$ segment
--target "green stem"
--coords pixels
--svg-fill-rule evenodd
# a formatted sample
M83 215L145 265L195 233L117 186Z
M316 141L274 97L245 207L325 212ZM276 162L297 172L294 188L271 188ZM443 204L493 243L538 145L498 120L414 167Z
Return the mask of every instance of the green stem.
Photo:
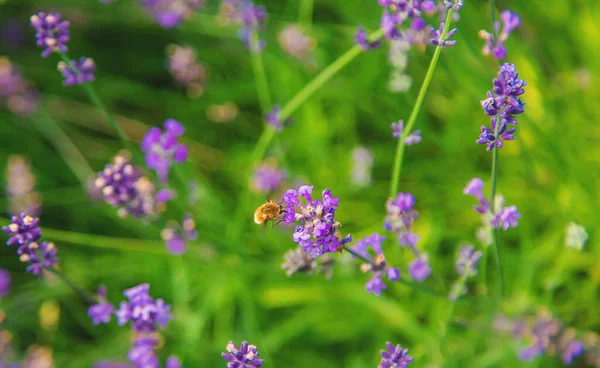
M299 15L298 19L299 23L303 26L305 31L309 32L312 25L313 10L314 0L301 0L299 11Z
M392 175L392 180L390 186L390 197L394 197L398 189L405 147L405 140L409 135L419 113L438 61L443 47L439 46L436 48L414 106L411 113L402 135L398 141L395 157ZM448 33L454 11L452 7L447 14L443 31L439 39L444 39Z
M125 147L133 154L136 152L124 131L123 131L114 118L111 112L106 107L103 103L90 83L83 83L82 86L92 103L96 105L98 109L102 111L105 117L115 130ZM62 52L58 52L61 58L68 66L74 70L76 70L72 63L67 54Z
M546 300L549 305L551 305L554 295L554 293L558 285L560 278L560 276L566 265L573 251L569 250L566 256L560 257L560 262L556 268L554 273L552 277L548 281L546 293Z
M258 96L259 102L264 119L265 115L270 111L271 107L271 99L267 80L262 57L262 52L258 51L251 50L250 53L251 62L254 75L254 78Z
M77 293L89 304L97 304L97 298L91 294L83 289L79 287L69 280L64 274L57 270L53 268L47 268L45 269L54 274L64 282L70 287Z
M451 303L449 309L448 315L442 335L440 342L441 349L445 355L448 355L446 349L446 343L449 329L451 325L455 310L456 303L465 286L467 278L465 274L459 278L458 283L456 289L459 294L456 295L456 299L450 299Z
M498 38L497 30L495 25L496 21L496 11L495 0L490 0L490 15L492 23L492 33L494 41L495 42L497 42Z
M498 229L493 229L493 246L495 250L498 288L499 296L500 301L504 295L504 285L502 263L498 240ZM495 213L496 191L497 187L498 165L499 158L498 147L493 147L493 156L491 176L490 208L492 215ZM495 127L495 131L494 133L497 138L498 135L499 123L497 123Z

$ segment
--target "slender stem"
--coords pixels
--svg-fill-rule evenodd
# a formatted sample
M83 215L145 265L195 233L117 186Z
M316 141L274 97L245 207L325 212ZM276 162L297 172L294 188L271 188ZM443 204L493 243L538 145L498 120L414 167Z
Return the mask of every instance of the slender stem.
M490 15L492 23L492 33L494 42L497 42L498 38L498 32L496 28L496 11L495 0L490 0Z
M49 271L54 274L64 282L83 298L87 303L96 305L97 301L96 297L91 294L83 289L79 287L69 280L64 274L57 270L53 268L45 268Z
M101 100L90 83L83 83L82 86L88 97L97 108L101 110L105 116L105 117L115 130L124 145L132 154L136 152L124 131L123 131L114 118L111 112L106 107ZM59 51L59 54L62 59L68 66L74 70L77 70L73 65L67 54Z
M298 22L303 26L305 31L309 32L312 25L313 10L314 0L301 0L300 4Z
M251 61L259 102L263 116L269 112L271 108L271 99L267 80L266 76L261 51L251 50L250 55Z
M560 278L561 274L573 252L572 250L569 250L566 256L561 257L558 265L555 269L553 276L549 278L547 286L546 295L546 300L548 304L551 304L554 296L554 293L558 285Z
M498 238L498 229L493 229L493 245L492 245L495 249L497 276L498 290L499 294L499 298L502 299L504 295L504 285L501 255L499 247ZM490 205L491 213L494 214L495 212L495 208L498 170L499 154L498 152L499 148L494 146L493 151L493 156L491 176L491 184ZM498 130L500 125L498 122L495 127L495 136L498 136Z
M402 135L398 141L395 157L392 175L392 180L390 186L390 197L394 197L398 189L405 148L405 140L409 135L422 106L425 96L432 78L443 47L437 46L435 50L423 83L420 90L416 101ZM444 39L448 33L454 11L452 7L447 14L443 31L439 39Z

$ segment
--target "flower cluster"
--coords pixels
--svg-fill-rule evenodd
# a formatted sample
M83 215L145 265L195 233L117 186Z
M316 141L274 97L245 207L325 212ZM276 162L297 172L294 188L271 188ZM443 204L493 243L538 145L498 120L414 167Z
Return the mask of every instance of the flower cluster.
M387 39L397 39L402 37L402 33L398 27L410 21L412 29L421 29L425 27L426 23L421 16L421 11L422 1L392 0L379 0L379 4L385 8L381 18L381 26Z
M61 14L59 13L47 13L41 12L30 17L31 25L36 31L37 46L44 48L42 53L42 57L47 57L54 52L66 52L68 49L66 44L69 40L69 21L62 21Z
M187 242L190 240L194 240L197 238L198 234L195 228L195 222L191 214L184 214L181 226L175 222L169 224L169 226L162 230L161 235L162 238L165 242L167 250L172 254L178 255L184 253L187 248Z
M520 25L520 19L518 15L509 10L505 10L500 15L501 23L496 21L494 25L494 32L499 35L497 41L492 33L482 30L479 32L479 36L486 42L482 51L484 55L492 54L497 59L503 59L507 56L507 51L504 45L512 31Z
M106 289L100 287L98 295L98 303L89 307L88 314L94 324L106 323L110 322L112 314L116 315L118 324L122 326L129 322L136 334L136 338L128 354L128 359L138 368L160 368L160 362L154 351L159 342L154 334L160 327L164 328L171 319L170 306L161 299L155 299L149 296L149 284L141 284L122 292L129 301L120 303L119 309L115 311L113 305L106 300ZM175 368L180 367L179 360L173 356L167 361L166 368Z
M330 190L326 189L322 192L322 200L312 198L313 186L303 185L298 190L292 189L285 192L283 199L285 206L284 222L286 226L294 222L300 222L303 224L297 226L293 235L293 240L307 253L315 258L325 253L338 251L343 248L345 244L351 242L352 238L349 234L343 239L338 229L342 225L335 220L335 213L338 207L339 198L333 197ZM299 199L304 198L304 203Z
M371 152L366 148L361 146L356 148L352 151L352 166L351 179L352 183L358 187L366 187L370 186L371 182L371 174L373 162L373 158Z
M50 269L58 262L57 253L58 252L55 246L52 242L39 242L42 236L41 230L39 227L39 219L28 215L22 212L19 216L12 216L10 225L2 227L2 231L8 234L9 238L7 242L9 246L18 245L17 253L20 257L20 261L29 263L26 270L36 275L40 274L43 269Z
M437 30L432 28L431 33L431 37L430 41L432 45L443 47L451 47L457 44L457 41L449 39L457 33L457 28L452 29L448 31L445 36L444 33L445 24L446 23L442 22Z
M492 214L490 204L483 194L484 181L479 178L473 178L463 190L463 194L473 196L475 196L479 202L479 204L474 206L475 210L490 219L491 225L495 228L502 228L506 231L511 227L516 227L518 224L518 219L522 217L518 211L516 206L505 206L503 198L497 195L494 211Z
M36 110L38 103L38 91L33 88L30 83L25 80L21 74L20 70L6 57L0 57L0 105L6 106L8 110L17 115L30 115Z
M95 180L94 185L102 194L104 201L113 206L119 208L118 213L121 217L130 214L135 217L148 216L154 215L157 209L157 205L154 193L154 186L148 178L141 175L140 170L131 163L127 153L120 153L113 158L112 162L106 165L103 171L99 172Z
M565 365L573 364L573 360L584 352L584 345L580 340L576 339L576 334L574 330L570 328L566 328L559 319L553 318L546 310L540 310L535 317L513 320L511 320L502 315L498 316L495 322L494 327L504 333L510 334L513 338L526 341L528 345L519 351L519 359L529 361L546 353L550 355L560 354L562 360Z
M381 350L381 354L382 358L378 368L407 368L409 363L413 362L414 360L412 357L408 356L408 349L403 349L401 345L394 346L391 342L386 342L386 350Z
M289 25L281 30L278 35L278 40L282 48L292 57L301 61L305 61L311 57L312 52L315 47L315 40L304 33L298 25Z
M364 272L372 272L373 276L367 283L365 286L367 292L372 293L378 296L382 294L380 293L387 288L383 281L383 276L385 275L389 281L397 281L400 277L400 271L398 268L390 267L386 261L382 249L382 244L385 239L386 238L377 233L373 233L372 235L357 241L355 247L354 245L351 249L356 253L370 262L361 265L361 270ZM374 257L368 252L369 248L373 251Z
M179 122L173 119L169 119L164 122L164 133L160 128L154 127L149 130L144 137L141 143L142 151L146 152L145 161L148 168L155 170L159 178L163 184L167 183L168 175L173 163L181 163L185 162L188 156L188 149L186 145L179 143L179 137L183 135L185 131L184 126Z
M570 222L567 228L565 240L565 245L570 248L580 251L582 250L588 238L588 235L584 227L573 222Z
M409 272L412 279L419 281L423 281L430 275L431 271L428 260L427 255L419 250L416 246L419 239L418 235L412 232L412 226L418 215L417 211L413 210L416 201L413 195L409 193L398 193L396 199L389 198L386 204L386 216L384 226L385 230L391 231L396 234L398 242L401 246L409 246L416 258L409 266Z
M390 91L397 93L406 92L410 87L412 83L411 77L405 72L408 64L408 52L410 49L411 45L408 39L404 39L391 40L388 53L388 60L392 70L391 73L389 84Z
M258 193L263 193L267 194L272 193L278 190L282 183L286 180L287 174L285 170L277 168L276 160L266 160L254 170L254 174L251 180L250 186L252 190Z
M497 77L493 82L494 86L492 91L487 92L487 99L480 101L486 115L491 116L491 129L483 125L481 128L481 134L476 142L479 144L486 144L489 152L495 147L500 148L504 145L503 140L513 140L517 122L513 116L524 113L524 102L517 97L524 93L524 87L528 84L519 78L514 64L507 63L501 66ZM507 128L510 124L514 128Z
M8 200L8 211L12 216L17 215L23 212L31 216L39 216L42 197L40 193L35 191L36 178L31 171L31 167L29 162L26 157L19 155L11 155L8 159L8 164L5 171L6 183L5 189Z
M330 279L333 273L334 258L326 254L316 259L306 252L301 248L296 248L290 250L284 254L284 262L281 267L284 271L285 269L287 277L297 273L304 273L311 275L315 272L324 274L327 279Z
M457 300L462 295L466 293L466 288L465 284L467 279L477 275L477 268L482 255L481 251L475 251L474 247L470 245L463 245L460 250L459 256L456 263L456 267L457 271L460 276L459 280L453 284L450 294L450 300Z
M70 86L76 84L80 85L86 82L92 82L95 78L93 74L96 68L94 61L90 58L82 57L78 60L71 60L69 65L61 60L58 65L58 70L60 71L64 78L63 84L66 86Z
M281 121L280 114L281 110L280 106L277 105L272 108L272 110L267 114L266 119L266 123L274 128L278 131L282 131L284 126L290 125L293 121L289 118L288 118L283 121Z
M247 48L254 52L259 52L263 50L266 44L266 40L258 38L258 33L263 30L267 17L267 13L264 6L255 4L249 0L222 0L221 8L231 23L241 26L239 33L239 38L243 41Z
M363 51L367 51L370 49L378 48L380 46L380 42L379 40L373 41L372 42L368 40L368 36L365 31L363 27L359 26L355 35L355 43L360 46L363 50Z
M147 10L159 25L167 29L175 27L188 18L196 11L205 5L205 0L140 0L142 7Z
M408 136L404 138L405 145L412 145L421 142L422 139L420 135L422 131L416 130L411 132ZM399 139L403 137L404 131L404 123L402 119L397 123L392 123L391 125L393 133L393 137Z
M188 46L181 46L173 44L167 46L167 68L170 73L178 84L187 90L188 96L199 97L204 93L204 86L206 82L207 74L206 68L202 64L197 61L196 51L192 48Z
M255 345L250 345L247 341L243 341L239 348L236 344L230 341L226 347L227 352L223 352L221 355L227 362L227 368L259 368L264 364L264 360L259 358L259 353Z

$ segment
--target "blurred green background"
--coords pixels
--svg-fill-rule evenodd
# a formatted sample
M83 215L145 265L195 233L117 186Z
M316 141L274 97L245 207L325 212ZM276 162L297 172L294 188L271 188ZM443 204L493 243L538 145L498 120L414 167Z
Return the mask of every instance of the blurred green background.
M517 360L519 343L488 328L493 306L479 277L470 283L470 294L457 304L455 316L470 323L453 325L448 335L448 355L443 356L439 346L449 301L394 283L379 298L363 291L367 278L348 254L337 254L333 277L298 275L288 278L281 269L284 252L295 247L289 229L254 226L251 219L254 208L265 201L264 195L254 194L242 209L250 155L264 126L248 52L237 38L235 27L223 25L217 1L209 0L207 6L176 29L166 30L155 24L134 0L119 0L107 6L95 0L0 0L0 24L21 26L22 40L0 44L0 56L8 56L41 92L39 113L23 118L0 109L0 166L5 166L11 153L28 156L43 200L41 221L46 239L57 243L61 268L69 278L92 293L100 283L108 287L110 301L121 302L123 289L148 281L152 295L173 304L174 319L164 331L160 355L178 354L186 367L224 367L220 354L229 340L256 343L267 367L375 367L386 340L407 347L416 361L410 367L562 367L560 357L538 357L533 364ZM517 228L501 233L507 295L500 309L510 316L522 316L546 307L567 325L582 331L600 331L600 254L595 231L599 226L600 147L598 71L600 67L599 26L600 2L589 0L495 1L499 11L509 8L521 16L522 25L507 42L508 56L526 82L526 112L520 116L516 139L501 150L498 191L524 215ZM434 49L410 50L407 73L414 81L408 93L391 93L388 87L390 72L386 45L381 49L362 54L293 113L294 124L280 133L267 152L289 173L285 189L307 182L318 191L328 188L341 199L337 218L356 240L381 229L396 143L391 136L390 122L408 118ZM455 256L462 242L476 244L475 231L480 222L471 198L461 194L464 186L473 176L484 179L488 194L491 155L474 142L487 119L479 105L497 72L496 61L482 55L478 30L491 28L488 1L466 0L458 22L457 46L443 51L415 128L422 130L423 143L407 148L400 189L415 195L420 216L414 230L421 236L420 247L429 253L434 276L425 283L439 291L456 279ZM169 117L184 123L192 154L183 171L200 182L194 210L199 236L183 257L168 256L156 227L130 219L121 220L109 206L89 200L81 185L89 173L101 170L122 145L79 86L65 87L56 69L57 55L42 59L27 19L37 11L60 11L71 23L70 55L92 57L98 66L94 87L130 136L139 141L149 126L158 126ZM6 315L2 328L11 332L17 358L34 343L51 349L55 367L89 367L99 359L126 361L131 332L115 323L94 327L86 315L87 305L60 280L37 278L25 272L12 248L1 247L0 266L12 272L13 290L0 304ZM273 103L282 105L332 61L352 46L357 24L372 32L379 26L380 8L376 1L297 0L293 1L263 1L269 13L263 59ZM166 46L173 43L192 46L209 73L201 97L191 97L174 83L166 68ZM547 282L569 250L563 245L566 226L572 220L586 227L591 238L582 252L569 255L552 302L544 298ZM277 39L283 27L298 23L315 42L310 60L300 61L287 54ZM352 150L361 144L373 152L372 186L361 189L351 184ZM215 105L235 106L230 121L215 122ZM388 258L406 273L406 258L389 242ZM493 263L490 258L488 279L493 288ZM237 210L245 214L243 225L236 220ZM8 200L0 197L3 212ZM166 212L177 219L177 209ZM580 357L574 365L586 366Z

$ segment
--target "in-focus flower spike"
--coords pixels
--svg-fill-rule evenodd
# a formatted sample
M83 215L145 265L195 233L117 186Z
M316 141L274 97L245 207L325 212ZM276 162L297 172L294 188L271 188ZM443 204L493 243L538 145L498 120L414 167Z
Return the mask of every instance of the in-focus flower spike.
M373 234L357 241L355 246L351 248L353 251L370 261L370 263L361 264L361 270L364 272L372 272L372 277L365 286L367 292L372 293L378 296L381 295L382 290L387 289L387 285L384 284L383 279L384 275L389 281L397 281L400 277L400 270L389 266L386 261L382 249L382 244L385 239L386 238L377 233L373 233ZM372 251L374 258L368 251L369 247Z
M239 348L236 344L230 341L226 348L227 352L223 352L221 355L227 362L227 368L259 368L264 364L264 360L258 358L259 354L256 345L249 345L247 341L243 341Z
M58 63L58 70L60 71L64 78L63 84L66 86L70 86L76 84L80 85L86 82L92 82L95 78L93 73L95 72L96 66L94 62L91 58L82 57L78 60L71 60L71 65L66 65L68 64L62 61Z
M362 26L359 26L355 35L355 43L360 46L363 50L363 51L367 51L370 49L378 48L380 46L380 42L379 40L371 42L368 40L368 36Z
M254 174L251 180L250 186L253 191L259 193L269 194L277 191L286 179L287 175L286 171L277 167L277 162L273 159L267 159L254 170Z
M493 32L488 32L484 30L480 30L479 35L486 43L483 48L482 52L484 55L488 55L492 54L496 59L504 59L507 55L507 51L504 45L512 31L520 25L520 19L518 15L509 10L505 10L500 15L501 23L497 21L494 25L495 31L498 35L498 40L495 40Z
M487 150L491 151L494 147L499 148L503 147L503 141L508 140L513 140L517 122L513 115L523 114L525 104L518 97L524 93L524 88L528 83L518 78L515 65L507 63L501 66L497 77L493 82L494 86L492 91L488 91L487 95L487 99L481 101L481 105L486 115L491 116L491 130L485 126L481 126L481 133L476 143L487 145ZM513 125L513 128L508 129L508 125Z
M361 146L356 148L352 152L352 168L351 179L352 183L358 187L366 187L370 186L371 182L371 172L373 163L373 159L372 155L369 150L365 147Z
M168 179L168 175L173 163L182 163L186 161L188 156L188 149L186 145L179 143L179 137L183 135L185 131L184 126L179 122L173 119L169 119L164 122L164 133L157 127L151 128L144 137L141 143L142 151L146 152L145 159L148 168L155 170L160 180L165 184Z
M403 349L401 345L394 346L391 342L386 342L386 350L381 350L381 354L382 358L378 368L407 368L409 364L415 360L412 357L408 356L408 349Z
M3 231L8 234L9 238L6 244L9 246L15 245L19 245L19 254L22 254L27 245L32 242L35 242L41 238L42 234L39 224L39 219L25 214L26 213L22 213L18 216L12 216L10 225L1 227Z
M565 244L568 247L578 251L581 251L588 239L588 235L584 227L573 222L571 222L568 226L566 231Z
M99 173L93 185L101 191L104 201L113 206L119 208L118 214L123 217L129 214L136 217L156 215L157 207L154 191L154 185L147 177L141 176L139 168L135 167L130 161L129 155L125 152L119 154L114 157L112 162L106 165L103 171Z
M181 226L175 222L171 222L166 228L161 231L161 238L165 241L167 250L172 254L178 255L183 254L186 250L188 241L197 239L198 234L195 228L195 222L191 214L185 214L183 218Z
M474 178L467 184L462 193L466 195L475 196L480 203L474 207L475 210L483 215L486 220L495 228L502 228L506 231L511 227L516 227L518 224L518 219L523 216L518 211L516 206L505 206L504 199L501 195L496 195L495 213L491 213L491 208L490 204L483 194L483 189L484 183L482 179L478 178ZM486 234L482 234L483 237Z
M433 45L443 47L451 47L457 44L457 41L453 40L449 40L457 31L457 27L451 30L446 34L445 38L441 38L443 34L443 31L445 24L443 21L440 25L438 30L432 29L431 34L430 43Z
M88 316L92 319L92 323L95 325L109 323L114 310L113 304L107 301L106 297L107 289L103 286L99 286L97 295L98 303L91 305L88 309Z
M338 207L339 198L333 197L330 190L326 189L322 192L322 200L312 198L312 194L313 186L301 185L298 190L290 189L284 193L283 201L285 202L284 222L286 226L299 221L303 224L297 226L292 237L304 251L310 254L315 258L325 253L338 251L353 240L350 235L343 238L338 229L341 225L335 218L335 213ZM304 203L299 199L304 198Z
M35 275L39 275L43 269L48 269L52 268L54 264L58 263L57 255L58 251L53 242L44 242L40 243L34 242L30 242L19 256L21 261L29 264L26 269L29 272L31 272Z
M418 130L414 130L416 131L411 132L409 136L405 138L405 145L412 145L421 142L422 139L420 135L422 131ZM395 122L391 124L393 132L393 137L399 139L401 138L404 132L404 124L403 120L399 120L397 124Z
M285 125L286 126L291 125L292 121L290 118L285 119L287 120L281 121L280 117L280 113L281 109L279 105L275 105L269 113L267 114L266 119L266 123L274 128L278 131L282 131Z
M0 299L8 295L10 291L11 285L11 275L7 270L0 268Z
M172 318L170 312L170 306L161 299L153 299L149 294L149 284L142 284L135 287L125 290L123 294L128 298L129 302L121 302L120 307L115 313L118 319L118 324L121 326L130 321L134 331L140 333L148 333L156 331L159 326L164 328L169 320Z
M68 49L66 44L69 40L69 21L61 21L61 13L47 13L41 12L30 17L31 26L36 30L37 45L43 48L42 57L47 57L55 51L66 52Z
M443 3L446 9L448 9L453 8L456 12L460 11L462 6L464 5L464 1L462 0L444 0Z

